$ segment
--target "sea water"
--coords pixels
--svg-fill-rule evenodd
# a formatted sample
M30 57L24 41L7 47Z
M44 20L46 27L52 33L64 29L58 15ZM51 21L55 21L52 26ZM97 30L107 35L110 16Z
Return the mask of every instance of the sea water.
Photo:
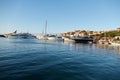
M12 39L0 38L0 80L120 80L120 56L118 51L112 49L112 47L108 48L107 48L104 46L99 46L95 44L74 43L64 42L45 41L32 39Z

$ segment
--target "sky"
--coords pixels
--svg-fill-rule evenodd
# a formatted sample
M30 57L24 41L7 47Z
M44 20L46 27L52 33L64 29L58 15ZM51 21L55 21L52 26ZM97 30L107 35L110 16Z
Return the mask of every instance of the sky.
M60 33L72 31L77 30L89 30L93 31L108 30L114 30L119 27L120 27L120 0L0 0L0 33L10 33L15 31L16 30L19 32L39 33L43 33L45 26L45 22L47 19L47 33L51 34L54 33Z

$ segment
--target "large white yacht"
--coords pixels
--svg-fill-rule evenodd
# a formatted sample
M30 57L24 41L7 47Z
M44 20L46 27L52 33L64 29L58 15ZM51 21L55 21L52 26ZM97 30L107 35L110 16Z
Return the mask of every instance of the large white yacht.
M34 39L35 37L35 36L29 33L17 33L17 31L15 31L15 32L3 35L7 38L18 39Z

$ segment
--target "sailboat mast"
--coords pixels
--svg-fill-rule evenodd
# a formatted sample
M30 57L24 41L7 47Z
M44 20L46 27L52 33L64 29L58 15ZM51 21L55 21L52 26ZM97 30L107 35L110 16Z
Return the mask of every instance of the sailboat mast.
M45 35L47 35L47 21L46 19L45 26Z

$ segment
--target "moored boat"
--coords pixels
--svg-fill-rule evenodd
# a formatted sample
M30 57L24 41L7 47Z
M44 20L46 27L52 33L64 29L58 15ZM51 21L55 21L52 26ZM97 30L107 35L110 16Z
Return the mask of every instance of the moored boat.
M111 45L116 46L120 46L120 42L110 42Z
M14 39L34 39L35 37L35 36L29 33L9 33L11 34L7 34L3 35L7 38Z
M93 39L89 37L85 36L86 37L76 37L72 39L76 42L84 42L82 43L86 42L84 43L89 42L93 42Z

